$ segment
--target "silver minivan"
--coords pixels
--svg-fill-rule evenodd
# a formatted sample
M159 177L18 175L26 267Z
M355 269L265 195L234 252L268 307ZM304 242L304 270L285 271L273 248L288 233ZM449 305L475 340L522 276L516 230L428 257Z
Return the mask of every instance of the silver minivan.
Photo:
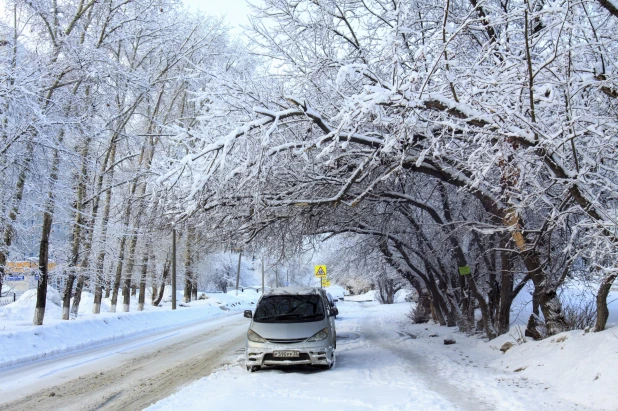
M335 328L335 314L330 307L325 291L315 287L285 287L274 289L264 294L258 302L255 311L246 310L243 315L252 320L247 334L245 363L248 371L257 371L264 365L293 365L304 364L332 368L335 363L336 333Z

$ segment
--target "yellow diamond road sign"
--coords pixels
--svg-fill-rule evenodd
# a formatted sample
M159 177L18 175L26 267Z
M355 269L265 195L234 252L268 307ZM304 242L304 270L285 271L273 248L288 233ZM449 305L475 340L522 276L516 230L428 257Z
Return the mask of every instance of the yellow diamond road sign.
M317 265L315 266L314 267L314 272L316 277L326 277L327 273L326 265Z
M322 286L325 287L330 287L330 284L331 286L330 280L329 280L324 277L322 277Z

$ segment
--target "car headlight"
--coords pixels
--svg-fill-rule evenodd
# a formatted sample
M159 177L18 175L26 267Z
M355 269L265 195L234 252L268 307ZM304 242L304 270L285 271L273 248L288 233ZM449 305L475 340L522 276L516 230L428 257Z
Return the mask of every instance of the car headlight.
M268 342L258 334L251 330L249 330L247 334L249 341L260 343L263 343Z
M328 330L329 329L325 328L321 330L305 341L310 342L320 341L326 339L328 336Z

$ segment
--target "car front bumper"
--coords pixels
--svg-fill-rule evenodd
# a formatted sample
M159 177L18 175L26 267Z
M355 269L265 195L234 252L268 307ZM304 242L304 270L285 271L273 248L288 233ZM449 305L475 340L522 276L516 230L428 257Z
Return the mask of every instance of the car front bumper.
M303 364L310 365L323 365L330 366L334 361L334 350L332 346L328 346L322 341L315 345L307 343L289 344L255 343L251 342L247 343L245 354L245 366L279 365L281 366L292 365L299 365ZM274 351L298 351L299 357L274 357Z

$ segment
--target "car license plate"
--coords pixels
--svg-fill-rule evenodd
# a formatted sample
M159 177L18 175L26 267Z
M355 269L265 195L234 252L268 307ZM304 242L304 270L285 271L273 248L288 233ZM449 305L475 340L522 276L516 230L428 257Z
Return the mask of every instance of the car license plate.
M299 357L299 351L293 351L287 350L285 351L273 351L273 356L276 357Z

